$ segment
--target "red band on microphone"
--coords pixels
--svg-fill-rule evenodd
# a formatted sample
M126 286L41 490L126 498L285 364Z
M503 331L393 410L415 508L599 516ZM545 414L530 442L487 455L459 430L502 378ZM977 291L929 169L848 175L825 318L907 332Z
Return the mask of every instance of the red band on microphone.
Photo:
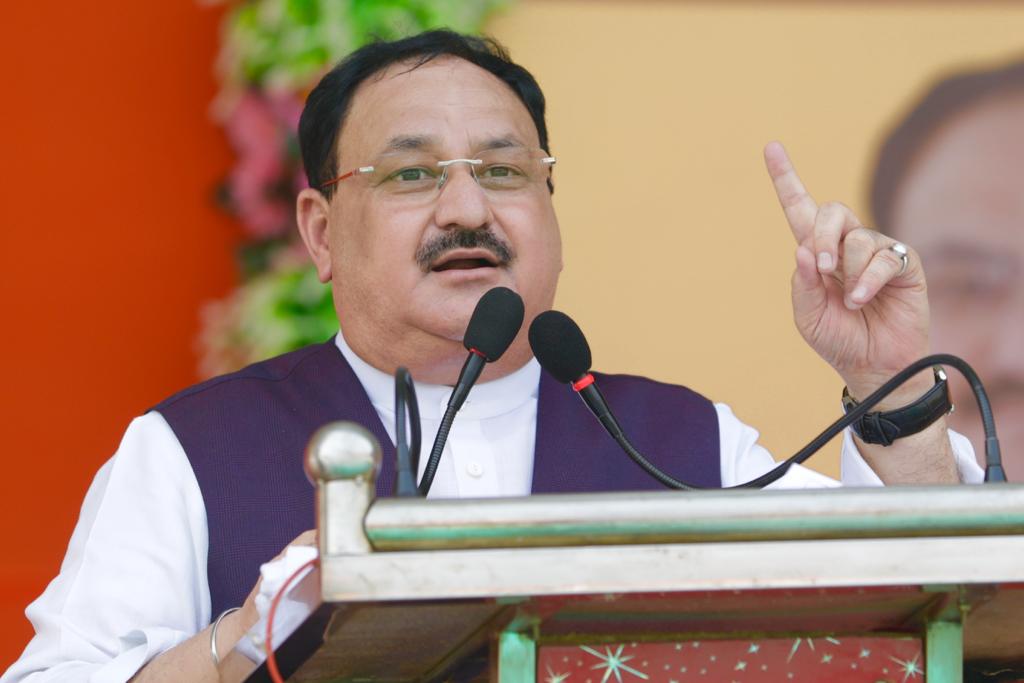
M469 348L470 353L474 354L482 358L486 361L487 359L485 355L481 352L475 348Z
M581 391L588 386L594 383L595 379L592 374L588 373L585 376L575 382L572 383L572 388L577 392Z

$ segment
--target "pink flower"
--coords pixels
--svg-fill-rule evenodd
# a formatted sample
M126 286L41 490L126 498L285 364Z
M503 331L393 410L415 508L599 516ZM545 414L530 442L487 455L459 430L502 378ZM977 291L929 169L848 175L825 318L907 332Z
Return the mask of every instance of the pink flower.
M293 147L301 105L294 97L283 93L265 97L251 89L240 96L225 122L229 140L237 155L237 161L228 178L228 187L232 205L250 234L262 239L285 235L294 225L294 197L296 193L295 170L298 160L289 157L289 149Z

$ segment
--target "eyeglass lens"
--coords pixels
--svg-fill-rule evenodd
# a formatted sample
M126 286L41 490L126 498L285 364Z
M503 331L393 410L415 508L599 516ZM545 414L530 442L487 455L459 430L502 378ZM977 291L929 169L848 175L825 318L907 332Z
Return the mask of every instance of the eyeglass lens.
M475 153L471 159L457 159L447 164L433 155L421 152L407 152L385 155L375 162L368 179L373 187L388 195L410 195L414 196L433 195L456 172L470 172L484 190L500 194L525 189L546 179L552 159L545 159L543 151L518 148L500 148Z

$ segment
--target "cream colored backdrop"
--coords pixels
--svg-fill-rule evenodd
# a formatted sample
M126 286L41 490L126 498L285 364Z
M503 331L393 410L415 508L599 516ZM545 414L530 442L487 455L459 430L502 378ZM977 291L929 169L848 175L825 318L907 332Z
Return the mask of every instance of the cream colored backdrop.
M520 0L490 24L490 29L538 78L548 97L552 152L558 156L555 199L563 231L566 264L556 306L571 314L588 334L597 367L607 371L638 373L688 385L730 405L743 420L762 429L762 442L778 457L788 456L839 415L840 380L802 341L792 324L788 289L795 247L762 165L761 148L773 138L785 142L806 184L817 199L846 201L867 221L866 182L878 137L933 77L957 65L1001 61L1024 53L1024 6L1010 3L833 3ZM836 444L811 464L828 473L838 473Z

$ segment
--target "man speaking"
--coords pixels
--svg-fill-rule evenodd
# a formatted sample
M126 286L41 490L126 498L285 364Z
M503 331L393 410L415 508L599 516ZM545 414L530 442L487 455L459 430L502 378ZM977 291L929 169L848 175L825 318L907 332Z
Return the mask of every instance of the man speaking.
M252 589L260 567L313 524L312 491L302 472L302 451L314 428L342 418L366 424L390 448L394 418L392 373L405 365L418 381L424 433L432 435L466 355L461 339L480 296L497 285L515 290L524 300L527 323L552 305L562 261L560 234L551 199L554 180L541 91L532 76L491 42L440 31L361 48L326 75L310 95L300 122L300 141L309 184L296 203L299 229L322 281L331 283L341 333L336 338L198 385L171 397L131 423L116 455L102 468L89 491L59 576L27 611L38 634L2 681L217 681L216 653L228 651L257 619ZM765 148L767 168L798 246L792 286L795 321L805 340L841 375L853 400L867 396L891 375L928 352L928 304L922 266L914 251L866 227L841 204L817 205L804 188L781 145ZM539 492L656 488L600 431L576 398L541 372L521 331L499 361L489 364L454 426L431 492L434 496L516 496ZM775 463L730 411L685 388L624 376L607 378L602 388L627 429L672 475L713 486L737 484L766 472ZM905 425L910 434L887 445L847 434L844 440L844 482L862 484L975 482L982 477L969 444L948 430L942 417L925 424ZM931 373L921 374L878 407L883 413L944 396ZM792 486L821 485L817 475L797 467L779 483ZM594 437L586 468L570 444ZM689 458L671 460L685 446Z

